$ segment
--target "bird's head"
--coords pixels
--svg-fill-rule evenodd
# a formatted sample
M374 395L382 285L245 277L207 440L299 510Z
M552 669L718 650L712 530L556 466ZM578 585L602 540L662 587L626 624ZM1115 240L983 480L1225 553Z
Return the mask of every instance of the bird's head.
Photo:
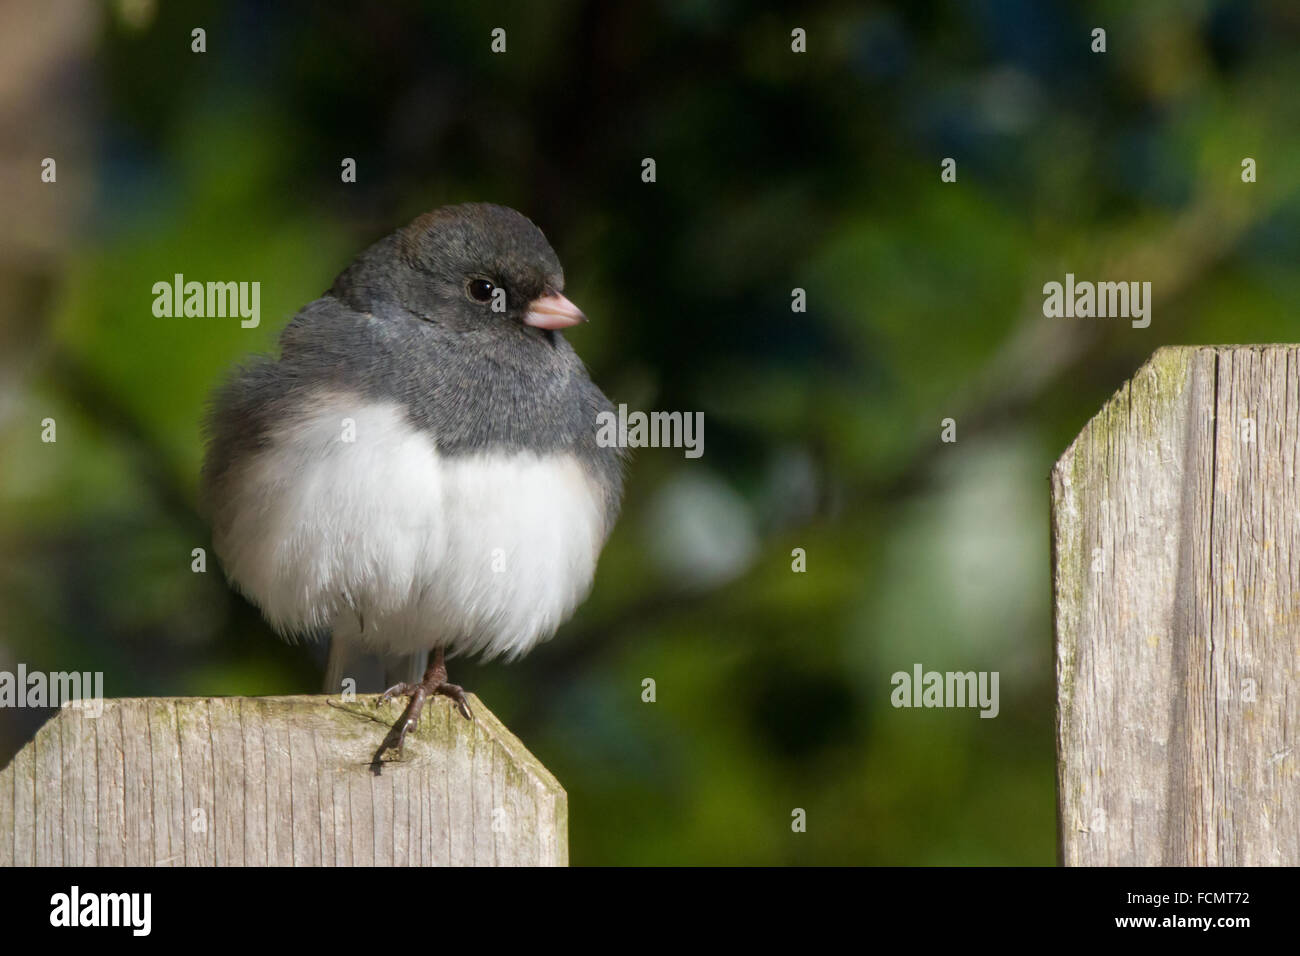
M416 315L460 331L489 331L503 327L518 330L534 330L539 337L586 320L582 312L563 295L564 277L559 260L540 229L520 213L502 206L475 203L444 207L419 217L398 234L399 253L413 273L405 305Z

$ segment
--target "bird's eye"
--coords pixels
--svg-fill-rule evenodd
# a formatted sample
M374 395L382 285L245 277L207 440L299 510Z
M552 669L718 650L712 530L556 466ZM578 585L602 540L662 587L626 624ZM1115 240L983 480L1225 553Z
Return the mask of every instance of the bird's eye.
M470 280L467 286L467 292L472 299L479 302L487 302L491 300L496 287L489 280L481 278L477 278Z

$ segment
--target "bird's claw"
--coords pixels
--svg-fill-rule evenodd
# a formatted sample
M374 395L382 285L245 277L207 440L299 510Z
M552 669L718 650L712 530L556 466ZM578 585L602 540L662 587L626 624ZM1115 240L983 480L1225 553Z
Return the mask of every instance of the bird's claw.
M380 705L386 703L395 696L407 696L414 693L415 686L407 683L400 683L391 687L384 691L379 700Z
M454 700L461 715L468 720L473 720L473 716L463 689L460 686L442 683L436 692L449 697Z

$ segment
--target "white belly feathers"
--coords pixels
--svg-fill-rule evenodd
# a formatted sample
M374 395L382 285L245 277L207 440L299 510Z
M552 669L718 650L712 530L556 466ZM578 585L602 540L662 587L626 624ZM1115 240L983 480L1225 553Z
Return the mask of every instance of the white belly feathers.
M439 453L433 437L414 429L397 404L377 404L346 395L329 394L312 401L310 413L273 431L268 446L235 467L240 473L226 477L214 517L214 544L229 577L283 634L337 627L353 640L385 652L407 653L442 645L451 653L517 656L551 635L588 592L605 532L601 493L573 456L544 456L523 452L448 457Z

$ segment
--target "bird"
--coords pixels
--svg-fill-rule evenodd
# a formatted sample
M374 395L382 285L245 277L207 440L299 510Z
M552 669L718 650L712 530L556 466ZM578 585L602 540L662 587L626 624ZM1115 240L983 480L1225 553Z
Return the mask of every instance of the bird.
M340 273L326 292L296 313L279 336L279 356L254 355L215 388L205 422L206 450L200 478L201 509L211 523L213 548L230 583L256 606L274 630L291 641L331 634L330 681L338 681L342 662L361 652L417 663L407 679L388 687L381 700L405 696L410 701L386 742L400 754L429 697L448 696L466 719L474 719L463 688L448 681L446 659L460 654L514 660L551 636L589 594L599 556L620 512L625 453L598 438L597 417L613 409L562 332L587 318L565 295L562 265L540 228L516 210L488 202L438 207L371 245Z

